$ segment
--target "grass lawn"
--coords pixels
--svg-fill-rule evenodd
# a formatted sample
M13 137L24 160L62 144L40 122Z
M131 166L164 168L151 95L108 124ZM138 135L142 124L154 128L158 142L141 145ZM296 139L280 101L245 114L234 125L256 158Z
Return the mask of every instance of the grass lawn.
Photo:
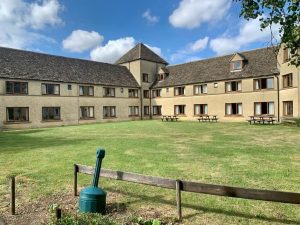
M0 210L6 207L8 190L6 176L17 173L19 182L18 191L22 193L21 203L52 194L72 190L73 163L77 163L94 166L96 148L102 145L106 150L106 155L102 166L106 168L157 176L198 181L202 182L252 188L300 192L300 128L279 125L269 126L249 125L245 123L218 123L214 124L193 122L183 122L171 123L156 121L137 121L133 122L110 123L42 129L0 132ZM184 224L300 224L300 207L295 205L229 198L189 193L182 193ZM121 193L122 197L118 201L125 203L128 210L155 210L163 212L163 215L176 216L175 197L175 191L123 182L100 179L101 185L109 192ZM86 175L79 175L80 186L86 185L91 182L91 177Z

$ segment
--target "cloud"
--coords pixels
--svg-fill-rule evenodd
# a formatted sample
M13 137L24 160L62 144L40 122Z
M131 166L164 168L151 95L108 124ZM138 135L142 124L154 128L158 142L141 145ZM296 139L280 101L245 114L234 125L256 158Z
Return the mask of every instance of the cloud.
M179 28L183 28L192 29L198 27L203 23L217 21L225 17L231 5L231 1L229 0L181 0L179 7L175 9L169 17L169 21L174 27Z
M192 52L196 52L204 50L207 46L209 38L210 37L205 37L205 38L197 40L196 42L190 44L189 46L189 50Z
M155 53L160 56L163 57L163 55L161 49L157 47L152 46L145 44L145 45Z
M154 24L152 23L156 23L160 20L159 19L157 16L151 15L151 12L149 8L148 10L143 13L142 15L143 19L144 17L148 22Z
M29 3L24 0L0 0L0 25L1 29L0 36L0 45L2 46L15 48L26 49L39 42L55 42L54 40L43 35L37 31L45 28L49 26L54 26L59 25L63 23L58 14L63 8L57 0L51 0L37 1L33 3Z
M266 29L262 31L260 29L260 24L259 17L258 19L247 21L243 21L240 25L239 34L235 37L222 35L224 36L214 39L210 41L210 48L219 55L227 54L230 53L235 52L239 50L243 47L255 42L269 42L271 39L271 34L269 29ZM279 40L278 25L273 27L275 37L278 41Z
M76 52L80 53L84 51L92 49L101 44L104 38L98 32L92 31L90 32L82 30L78 29L80 30L75 30L65 39L62 41L63 48L71 52Z

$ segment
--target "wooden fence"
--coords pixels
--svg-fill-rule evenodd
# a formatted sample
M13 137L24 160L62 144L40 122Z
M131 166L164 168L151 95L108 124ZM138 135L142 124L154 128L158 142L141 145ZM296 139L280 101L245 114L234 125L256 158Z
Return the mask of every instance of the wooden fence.
M111 179L124 181L147 185L176 190L176 199L178 219L181 220L182 218L181 203L181 191L198 193L230 197L246 199L260 200L276 202L295 204L300 204L300 193L276 191L253 189L219 185L209 184L180 180L171 179L152 176L143 175L135 173L124 172L120 171L116 171L108 169L101 169L100 176ZM76 164L74 164L74 195L77 196L78 195L77 190L78 173L88 174L91 175L95 172L93 167Z

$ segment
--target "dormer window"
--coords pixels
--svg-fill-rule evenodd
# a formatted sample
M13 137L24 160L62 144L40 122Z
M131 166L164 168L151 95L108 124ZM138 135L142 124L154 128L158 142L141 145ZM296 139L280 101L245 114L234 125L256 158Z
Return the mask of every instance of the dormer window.
M241 70L242 68L242 62L240 61L235 61L237 62L233 62L233 70Z
M158 74L157 77L157 81L161 81L164 80L164 74Z
M244 64L246 60L243 55L239 54L240 53L236 53L235 56L234 54L230 61L230 71L232 72L241 71L243 68Z

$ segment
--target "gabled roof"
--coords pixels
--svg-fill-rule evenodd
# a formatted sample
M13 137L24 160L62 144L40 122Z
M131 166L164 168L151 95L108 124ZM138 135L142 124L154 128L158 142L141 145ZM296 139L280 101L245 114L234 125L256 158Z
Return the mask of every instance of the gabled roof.
M141 43L140 43L130 50L118 60L117 59L116 64L120 64L130 62L137 60L143 60L160 63L165 64L167 65L168 63L158 55L155 53L150 49L148 47Z
M153 88L162 87L175 86L193 84L226 80L231 80L248 78L252 78L270 75L278 74L279 72L277 65L277 59L273 48L263 48L250 51L242 52L241 54L246 60L243 70L236 72L230 72L230 61L234 55L229 55L218 57L172 66L168 66L169 76L165 79L154 84Z
M0 47L0 78L32 80L49 81L88 84L94 84L125 87L138 87L139 85L133 76L126 67L123 66L78 59L62 57L13 49Z

